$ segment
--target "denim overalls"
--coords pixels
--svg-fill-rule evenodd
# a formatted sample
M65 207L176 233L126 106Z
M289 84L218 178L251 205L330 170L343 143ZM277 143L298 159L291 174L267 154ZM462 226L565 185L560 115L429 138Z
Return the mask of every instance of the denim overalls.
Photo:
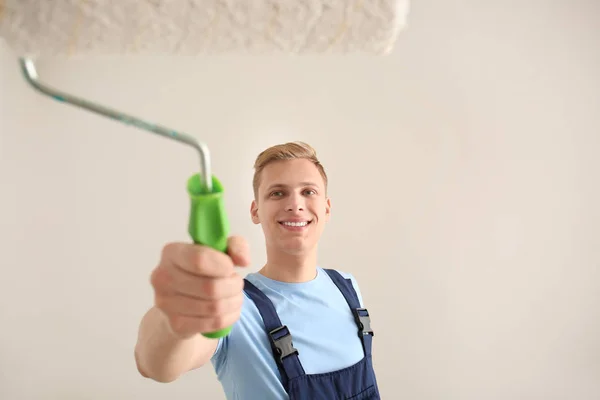
M254 302L258 309L263 320L276 363L281 374L283 385L291 400L379 400L380 396L372 364L371 351L373 332L370 327L369 315L366 309L361 308L357 295L350 280L343 277L335 270L325 269L328 274L346 299L357 325L358 334L363 344L364 356L362 360L352 366L333 372L317 374L306 374L300 362L297 349L293 347L291 332L281 322L272 303L269 298L246 279L244 290Z

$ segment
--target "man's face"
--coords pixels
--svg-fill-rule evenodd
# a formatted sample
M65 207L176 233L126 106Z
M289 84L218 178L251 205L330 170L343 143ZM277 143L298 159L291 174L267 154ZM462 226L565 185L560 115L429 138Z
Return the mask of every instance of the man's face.
M261 173L259 186L256 197L251 206L251 214L254 224L261 224L268 247L291 254L298 255L313 249L316 245L330 216L330 202L325 193L324 181L317 168L311 161L304 159L297 159L272 162L267 165Z

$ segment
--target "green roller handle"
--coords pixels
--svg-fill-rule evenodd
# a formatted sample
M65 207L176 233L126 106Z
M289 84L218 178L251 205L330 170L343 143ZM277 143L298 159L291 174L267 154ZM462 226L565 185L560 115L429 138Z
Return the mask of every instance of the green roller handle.
M191 206L188 231L194 243L208 246L222 252L226 252L229 233L229 223L225 209L224 202L224 193L223 186L216 177L212 176L212 191L210 192L206 189L201 180L198 173L189 178L187 185L187 189L191 202ZM231 332L231 327L227 327L214 332L206 333L202 333L204 337L215 339L227 336Z

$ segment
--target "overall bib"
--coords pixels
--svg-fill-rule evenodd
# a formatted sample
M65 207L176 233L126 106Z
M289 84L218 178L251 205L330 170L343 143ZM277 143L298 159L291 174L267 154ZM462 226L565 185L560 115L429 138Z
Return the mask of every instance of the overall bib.
M363 344L364 356L359 362L349 367L333 372L317 374L306 374L300 362L298 355L298 350L293 347L292 335L286 326L281 323L274 306L267 296L246 279L244 290L254 302L258 309L263 320L276 363L281 374L283 385L291 400L381 400L372 363L371 352L373 332L370 327L370 321L368 311L360 307L358 297L350 280L346 279L335 270L325 269L346 300L357 324L358 335Z

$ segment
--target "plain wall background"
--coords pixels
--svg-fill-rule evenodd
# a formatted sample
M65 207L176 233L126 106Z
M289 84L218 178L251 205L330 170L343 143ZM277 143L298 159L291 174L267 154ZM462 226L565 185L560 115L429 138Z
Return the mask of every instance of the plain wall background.
M246 58L233 56L177 60L171 58L40 62L39 73L51 85L192 134L210 145L215 173L224 183L233 233L246 235L253 249L253 272L264 263L262 231L250 221L252 163L260 150L288 140L304 140L315 146L330 175L333 217L321 244L320 264L351 272L358 278L376 330L375 364L384 399L443 400L545 399L585 400L600 399L600 117L600 4L596 1L422 1L413 2L408 27L390 56ZM197 156L190 148L48 99L29 88L21 77L14 54L4 48L0 51L0 204L0 398L8 400L43 399L223 399L221 389L210 366L165 386L139 377L132 357L139 321L153 300L148 278L165 242L187 239L188 200L184 182L198 168Z

